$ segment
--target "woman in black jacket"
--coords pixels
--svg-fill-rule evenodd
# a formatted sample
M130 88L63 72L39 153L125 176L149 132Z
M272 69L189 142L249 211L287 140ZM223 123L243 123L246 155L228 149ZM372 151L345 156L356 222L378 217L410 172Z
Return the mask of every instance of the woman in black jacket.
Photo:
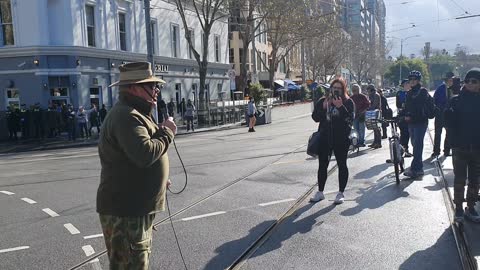
M333 151L335 155L339 171L339 191L335 200L335 204L340 204L344 202L344 197L343 193L347 185L348 179L347 157L350 144L349 137L354 117L354 104L348 95L345 82L341 79L337 79L332 82L330 92L326 97L322 98L316 103L312 117L314 121L319 123L318 131L320 132L321 141L320 146L318 177L318 183L319 191L309 200L312 202L318 202L325 198L323 193L327 177L327 169Z

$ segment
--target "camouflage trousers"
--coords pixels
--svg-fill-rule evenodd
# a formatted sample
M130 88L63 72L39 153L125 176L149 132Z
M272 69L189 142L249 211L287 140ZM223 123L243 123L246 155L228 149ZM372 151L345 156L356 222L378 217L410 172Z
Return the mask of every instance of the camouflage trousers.
M120 217L100 214L100 220L103 232L111 270L148 270L149 258L151 252L152 236L152 227L155 214L137 217Z

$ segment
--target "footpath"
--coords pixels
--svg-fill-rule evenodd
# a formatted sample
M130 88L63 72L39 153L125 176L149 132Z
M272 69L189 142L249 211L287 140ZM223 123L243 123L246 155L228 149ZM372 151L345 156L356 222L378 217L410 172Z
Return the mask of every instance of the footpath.
M77 138L76 141L69 141L66 135L55 138L50 138L41 140L37 139L25 140L19 140L14 142L10 141L0 143L0 154L16 153L21 152L36 151L62 149L95 146L98 142L98 134L94 133L91 139L87 139ZM274 124L288 121L297 118L307 116L311 114L311 103L298 103L296 104L287 104L274 107L272 111L272 123ZM216 131L237 128L242 128L242 123L233 123L235 124L230 124L201 128L196 128L194 132L187 132L185 125L179 125L177 136L181 136L192 135L198 133ZM96 131L92 128L92 132Z

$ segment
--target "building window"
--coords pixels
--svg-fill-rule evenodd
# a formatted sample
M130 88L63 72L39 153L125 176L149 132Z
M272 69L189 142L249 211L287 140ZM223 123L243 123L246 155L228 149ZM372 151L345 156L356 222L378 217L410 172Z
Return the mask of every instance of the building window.
M286 62L284 57L280 62L279 65L279 72L284 73L286 73Z
M91 105L95 104L97 107L98 108L100 104L100 88L98 87L94 87L96 88L90 88L90 103Z
M155 56L156 53L156 42L157 38L156 31L156 23L155 21L151 21L150 28L151 26L151 37L152 51Z
M192 47L195 48L195 37L193 29L189 29L188 31L188 35L190 35L191 43ZM188 49L189 53L189 58L192 59L194 58L194 54L192 49L191 48L189 43L187 42Z
M262 70L261 54L260 53L257 53L257 64L256 62L257 66L257 71L262 71Z
M220 62L220 36L216 35L215 35L214 39L215 45L214 43L215 51L215 60L216 62Z
M171 30L171 39L172 53L172 57L176 57L175 58L179 57L179 26L177 25L173 25L172 23Z
M223 87L223 84L222 83L218 83L217 85L218 95L220 101L223 101L225 92L222 91Z
M118 14L119 18L119 31L120 45L120 49L124 51L128 50L127 49L126 42L126 17L124 13L120 13Z
M243 59L244 50L243 48L239 48L239 62L241 66L243 64L242 60L243 62L242 58Z
M6 105L7 107L11 107L13 109L19 109L20 107L20 92L18 89L8 88L6 90Z
M87 42L88 46L93 47L95 47L95 23L94 10L94 6L86 5L85 8L86 14L87 34Z
M0 46L10 45L14 45L13 22L11 7L11 5L10 1L0 1Z
M229 62L230 64L234 64L235 62L234 52L234 48L230 48L229 51Z

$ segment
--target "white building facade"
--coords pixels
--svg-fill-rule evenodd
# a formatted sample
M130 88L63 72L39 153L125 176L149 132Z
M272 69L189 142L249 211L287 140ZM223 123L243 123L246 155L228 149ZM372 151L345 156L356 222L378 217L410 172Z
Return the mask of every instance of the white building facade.
M8 105L17 106L21 104L28 106L38 103L44 108L52 103L71 104L75 107L105 104L108 108L115 103L118 89L107 87L119 78L118 66L123 63L137 61L146 61L146 33L143 0L0 0L0 28L0 110L5 110ZM151 17L152 39L154 47L155 74L168 82L162 90L162 97L167 103L171 99L179 103L182 98L198 100L199 85L198 66L188 46L183 25L175 5L166 0L152 0L151 5ZM215 23L209 39L209 67L207 75L207 100L229 98L229 78L227 72L229 68L228 49L228 23L227 19ZM196 50L200 52L202 44L202 30L197 18L191 13L186 16L189 25L194 37Z

